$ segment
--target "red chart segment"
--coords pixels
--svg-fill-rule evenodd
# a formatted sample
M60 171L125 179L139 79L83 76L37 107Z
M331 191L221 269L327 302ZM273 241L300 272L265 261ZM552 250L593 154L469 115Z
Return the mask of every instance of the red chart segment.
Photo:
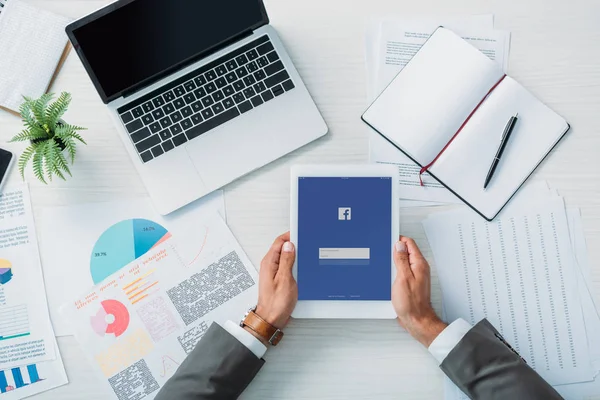
M117 337L121 336L128 328L130 320L130 316L126 306L116 300L105 300L101 302L101 308L95 316L91 317L91 324L92 328L98 335L103 336L107 334L113 334Z

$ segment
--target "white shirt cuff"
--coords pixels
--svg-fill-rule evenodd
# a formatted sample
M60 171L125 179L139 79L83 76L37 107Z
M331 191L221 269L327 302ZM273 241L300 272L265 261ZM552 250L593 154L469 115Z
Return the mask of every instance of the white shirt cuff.
M448 355L458 344L467 333L472 329L471 325L462 319L457 319L438 335L431 344L428 349L440 365Z
M229 320L227 320L223 327L227 332L233 336L259 358L259 359L263 357L267 350L267 347L259 340L249 332L237 324Z

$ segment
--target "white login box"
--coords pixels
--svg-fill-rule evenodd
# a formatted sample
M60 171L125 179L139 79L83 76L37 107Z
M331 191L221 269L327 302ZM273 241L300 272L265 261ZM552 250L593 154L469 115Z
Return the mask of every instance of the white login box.
M319 248L319 260L328 260L332 259L335 260L370 260L370 248Z

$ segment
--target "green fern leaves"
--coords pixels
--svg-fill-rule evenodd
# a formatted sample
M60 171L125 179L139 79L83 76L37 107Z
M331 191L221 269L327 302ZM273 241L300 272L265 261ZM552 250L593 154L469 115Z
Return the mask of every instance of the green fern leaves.
M24 130L13 137L10 142L27 142L31 143L21 155L18 161L18 167L22 177L24 179L26 165L31 161L35 177L45 184L56 176L66 181L66 175L71 176L71 172L63 150L67 151L71 164L74 162L77 151L76 143L87 144L78 132L86 129L81 127L68 124L61 120L71 102L71 97L70 93L62 92L56 101L50 103L54 96L53 94L45 94L36 100L26 97L19 109L25 128Z

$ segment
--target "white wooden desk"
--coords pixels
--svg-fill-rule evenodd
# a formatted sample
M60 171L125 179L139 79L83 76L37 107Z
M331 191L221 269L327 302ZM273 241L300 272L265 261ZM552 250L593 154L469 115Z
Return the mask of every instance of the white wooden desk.
M600 292L600 123L600 3L596 0L418 0L265 0L271 20L281 36L330 128L328 136L226 187L225 191L229 225L256 266L275 236L289 229L289 167L295 163L363 163L368 161L368 134L359 117L365 108L364 29L370 16L424 14L464 14L495 13L497 27L513 32L509 72L570 122L574 128L533 178L546 179L565 196L568 203L582 208L596 294ZM393 321L293 321L287 329L286 338L277 349L268 351L266 365L244 395L245 399L442 399L442 374L425 349L415 342ZM90 128L84 135L90 146L82 148L74 169L74 177L67 182L55 182L47 187L29 177L34 208L146 196L145 190L77 56L72 52L53 89L58 92L65 90L72 93L74 99L66 120ZM39 399L100 400L99 383L73 337L64 337L58 341L70 380L69 385L41 395ZM75 18L82 16L106 4L108 0L29 0L38 5ZM427 257L430 253L419 221L434 209L403 210L403 234L415 237ZM0 146L20 130L20 119L0 111ZM433 302L439 311L441 298L438 284L434 275ZM12 182L18 182L18 174L13 170Z

